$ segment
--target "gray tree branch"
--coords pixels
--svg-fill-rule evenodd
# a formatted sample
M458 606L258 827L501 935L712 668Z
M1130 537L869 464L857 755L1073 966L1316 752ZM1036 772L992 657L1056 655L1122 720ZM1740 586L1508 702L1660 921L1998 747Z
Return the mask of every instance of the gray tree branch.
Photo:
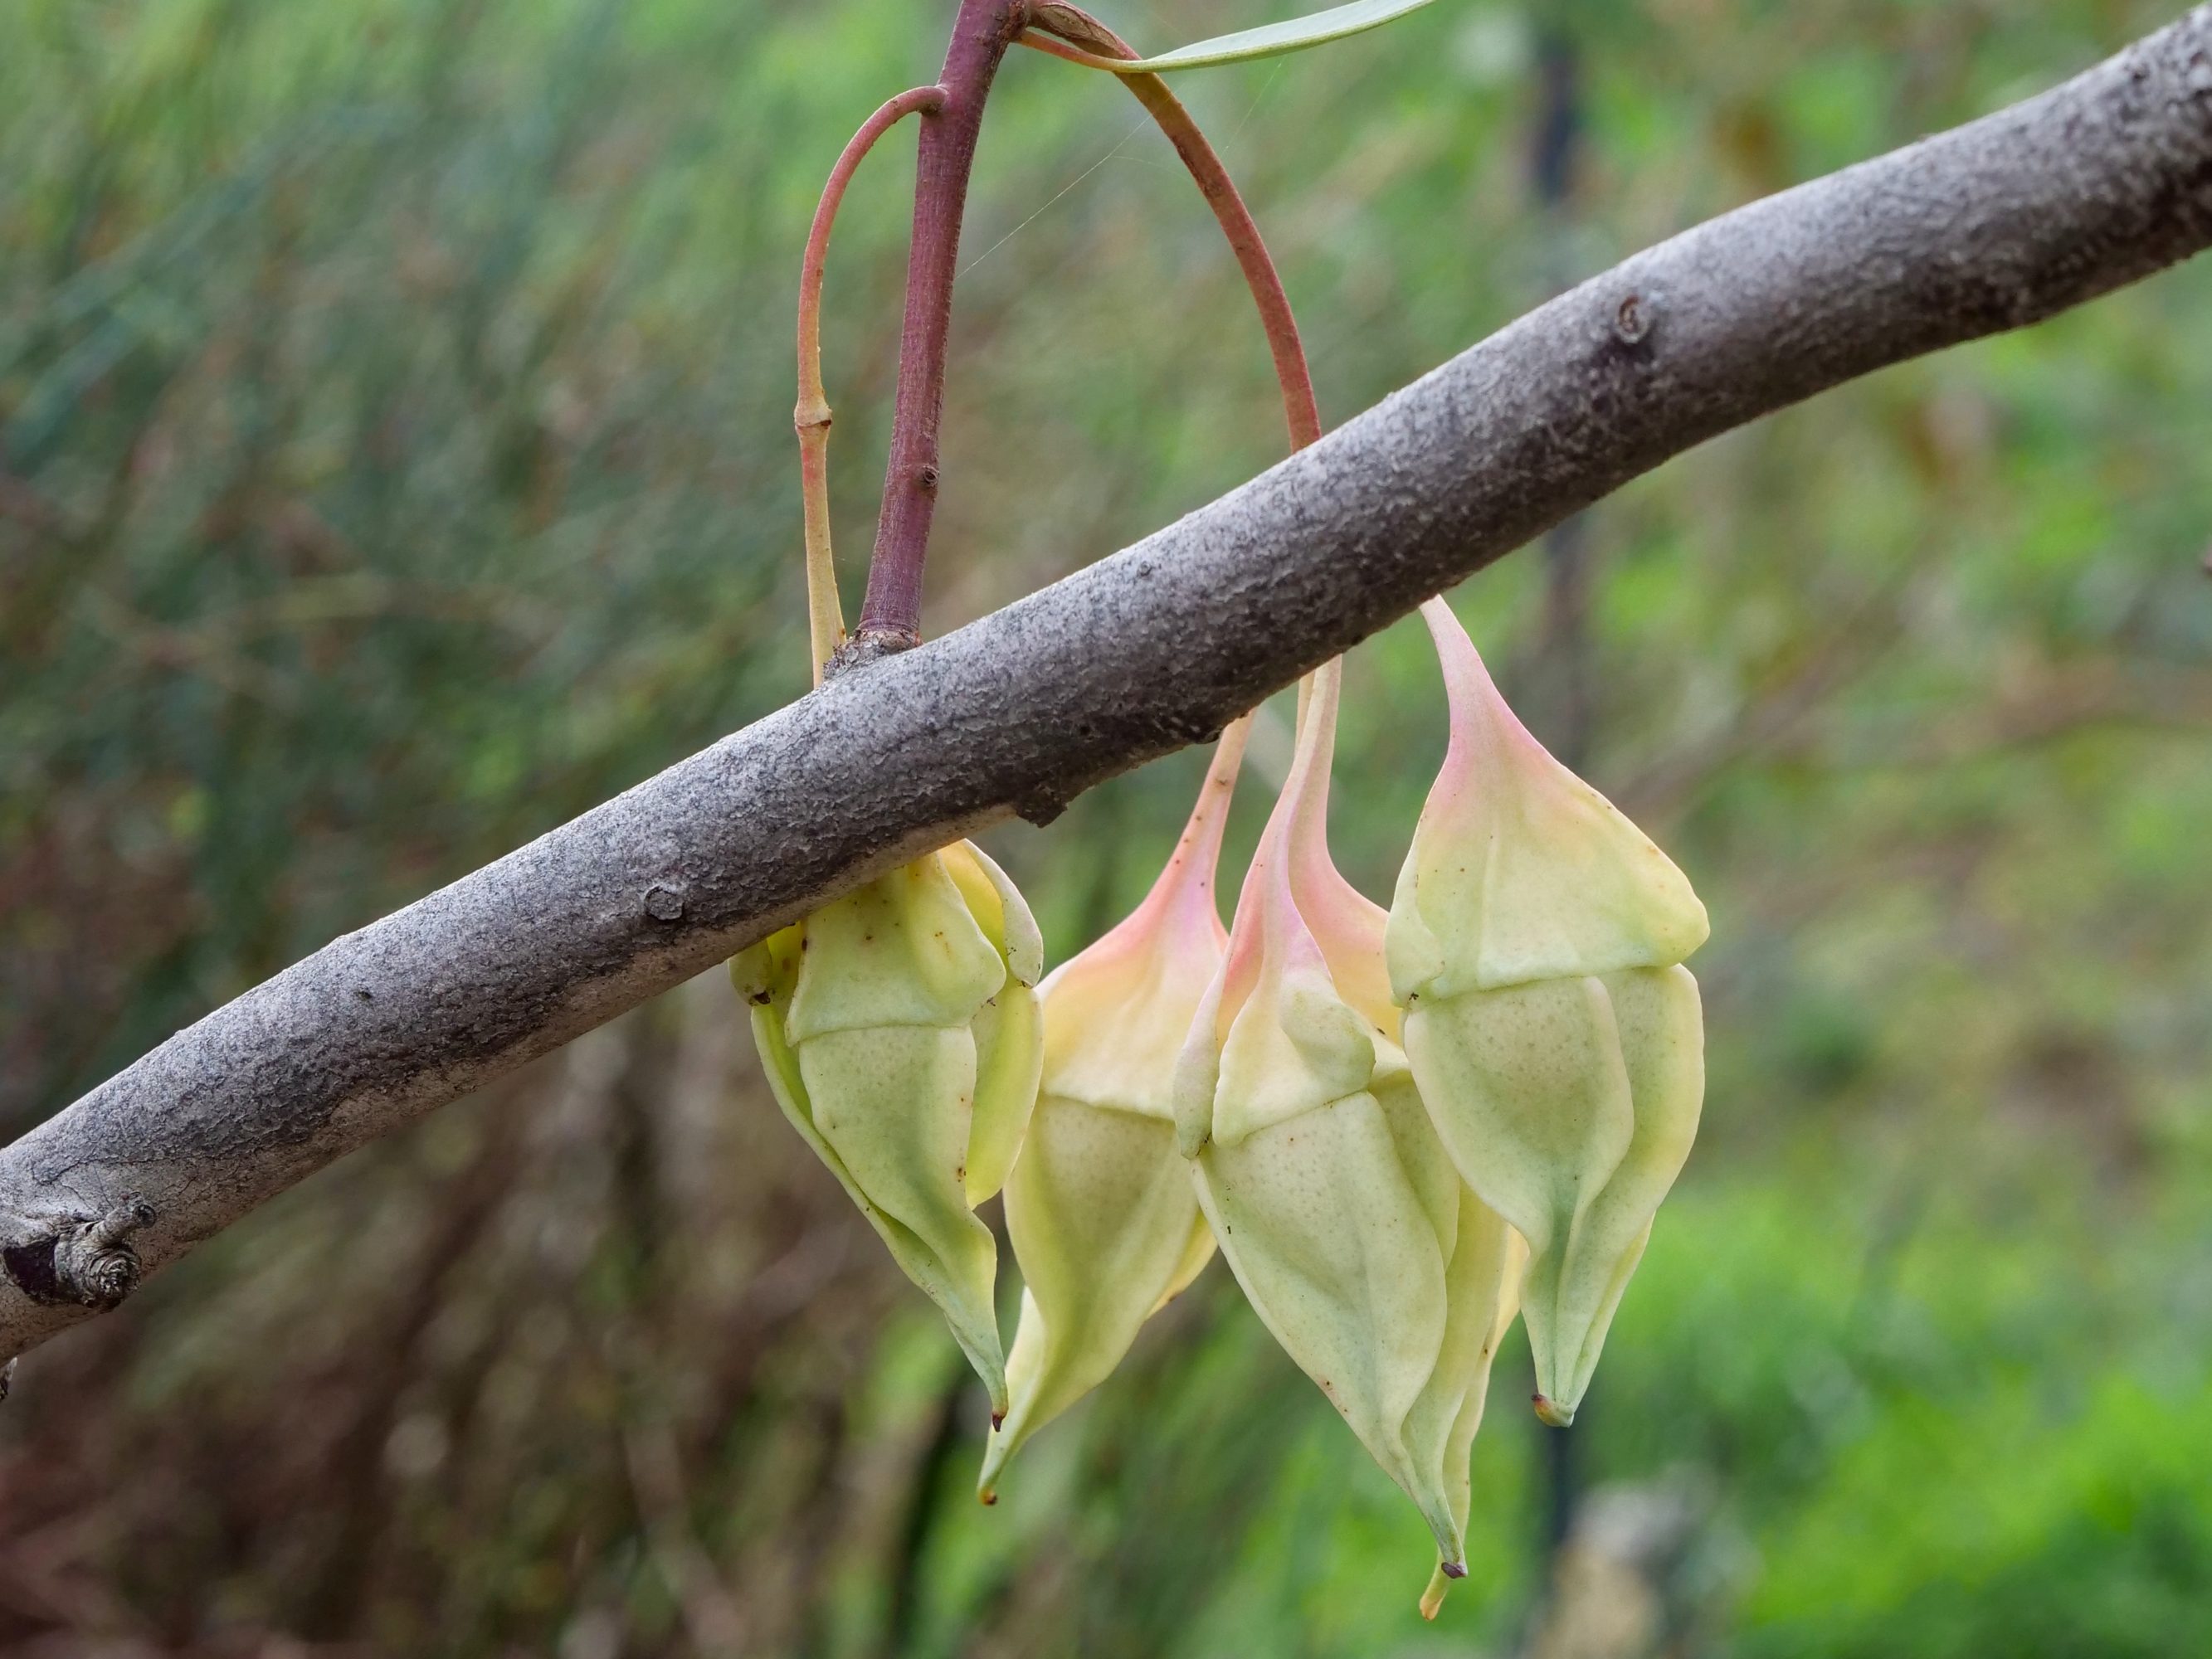
M335 1158L686 979L867 877L1016 812L1042 821L1101 780L1211 734L1262 697L1642 472L1719 433L1885 365L2039 319L2174 264L2212 244L2212 5L2203 5L2115 58L2036 100L1717 219L1632 259L1514 324L1257 479L1142 543L933 643L862 666L500 860L324 949L203 1019L0 1153L0 1357L21 1352L129 1293L140 1279Z

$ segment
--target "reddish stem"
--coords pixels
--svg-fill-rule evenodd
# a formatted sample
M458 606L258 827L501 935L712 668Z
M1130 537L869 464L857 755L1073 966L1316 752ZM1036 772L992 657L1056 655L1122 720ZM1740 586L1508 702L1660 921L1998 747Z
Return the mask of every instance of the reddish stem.
M943 103L922 118L913 233L892 437L882 510L856 643L865 649L900 649L918 642L922 568L938 491L940 422L951 296L966 195L987 95L1005 52L1028 21L1029 0L961 0L942 75Z
M798 322L799 397L793 420L800 447L811 644L816 682L818 685L824 664L845 640L842 615L836 589L829 511L826 450L833 416L820 374L821 301L829 242L836 215L854 173L878 138L908 114L934 110L942 103L942 89L933 86L912 89L886 102L868 118L842 153L823 187L803 259Z
M1239 264L1259 311L1275 367L1294 450L1317 441L1322 431L1310 373L1286 293L1257 225L1220 159L1188 112L1158 74L1145 73L1120 76L1171 142L1212 208ZM1020 44L1079 63L1095 62L1100 55L1133 59L1139 55L1105 25L1072 5L1055 3L1039 8L1030 21L1048 34L1024 33Z

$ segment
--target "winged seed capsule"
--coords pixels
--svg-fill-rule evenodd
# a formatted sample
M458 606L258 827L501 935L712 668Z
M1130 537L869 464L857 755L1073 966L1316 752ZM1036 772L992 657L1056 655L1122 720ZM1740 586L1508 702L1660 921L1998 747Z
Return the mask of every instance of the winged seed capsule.
M1432 1615L1446 1579L1464 1576L1469 1450L1480 1419L1492 1354L1510 1316L1510 1233L1455 1172L1424 1110L1400 1046L1382 962L1383 915L1338 875L1326 852L1326 800L1340 671L1334 664L1316 674L1293 768L1243 885L1228 953L1201 1006L1176 1079L1177 1127L1205 1213L1237 1279L1263 1322L1336 1407L1372 1455L1416 1504L1436 1538L1440 1565L1423 1609Z
M964 842L887 873L742 953L732 962L732 981L750 1005L754 1035L772 1088L786 1115L854 1199L910 1279L936 1302L989 1392L994 1419L1008 1409L1006 1370L994 1304L996 1240L973 1211L1006 1183L1035 1102L1042 1047L1035 985L1042 969L1042 939L1021 894L988 855Z
M987 1449L977 1490L987 1503L1003 1466L1028 1437L1106 1378L1128 1351L1143 1323L1197 1276L1215 1248L1176 1144L1171 1091L1176 1065L1195 1010L1226 948L1213 890L1220 842L1248 726L1239 720L1224 732L1199 799L1175 852L1146 900L1119 926L1052 974L1042 988L1045 1060L1036 1111L1005 1193L1008 1230L1026 1286L1008 1366L1011 1411Z
M1704 1094L1702 1018L1696 981L1680 963L1708 936L1706 914L1681 872L1614 807L1547 753L1507 708L1452 611L1438 599L1422 608L1443 664L1452 716L1448 755L1416 830L1389 915L1386 947L1393 994L1404 1010L1405 1052L1432 1120L1462 1176L1526 1238L1531 1254L1520 1295L1535 1365L1537 1413L1558 1427L1573 1420L1626 1283L1641 1257L1657 1208L1687 1158Z

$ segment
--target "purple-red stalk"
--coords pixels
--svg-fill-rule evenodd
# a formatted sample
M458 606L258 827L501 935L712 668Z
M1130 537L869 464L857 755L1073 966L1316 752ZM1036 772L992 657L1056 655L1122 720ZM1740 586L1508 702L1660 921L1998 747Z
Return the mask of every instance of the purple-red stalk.
M856 643L864 649L901 649L918 643L922 568L938 492L940 423L951 297L964 205L981 124L989 88L1006 52L1029 21L1029 0L962 0L939 85L944 101L923 118L919 149L915 205L891 443L879 523Z

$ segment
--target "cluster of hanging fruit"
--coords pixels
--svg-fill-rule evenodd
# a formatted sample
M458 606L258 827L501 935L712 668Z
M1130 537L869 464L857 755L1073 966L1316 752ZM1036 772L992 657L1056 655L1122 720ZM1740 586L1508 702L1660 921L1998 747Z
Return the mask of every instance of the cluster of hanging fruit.
M1341 665L1324 667L1304 688L1296 756L1224 933L1213 894L1221 834L1243 743L1243 722L1225 733L1186 831L1149 896L1124 922L1040 983L1039 933L1018 892L986 854L965 842L892 872L774 936L732 963L770 1081L781 1107L945 1319L990 1393L994 1425L981 1479L986 1499L1016 1449L1112 1372L1148 1317L1188 1284L1218 1247L1260 1317L1422 1512L1440 1557L1426 1607L1464 1571L1469 1455L1498 1341L1518 1310L1534 1358L1536 1411L1552 1425L1571 1422L1661 1202L1689 1152L1704 1089L1698 988L1681 962L1706 936L1705 914L1680 871L1618 811L1552 757L1511 714L1448 606L1425 606L1450 697L1450 744L1387 914L1349 885L1329 858L1325 823ZM995 1238L975 1209L1000 1191L1024 1290L1010 1352L994 1316Z
M1571 1422L1660 1204L1687 1158L1703 1097L1698 990L1682 963L1706 938L1706 915L1681 872L1613 806L1550 756L1509 710L1443 600L1423 607L1449 694L1450 742L1387 913L1353 889L1332 863L1326 826L1342 664L1328 663L1301 685L1296 753L1224 931L1214 893L1219 850L1249 716L1224 731L1188 827L1148 896L1127 920L1046 978L1036 921L1006 873L965 841L891 871L740 954L731 965L780 1106L947 1322L989 1393L993 1425L978 1487L987 1503L1018 1449L1111 1374L1147 1322L1220 1251L1259 1316L1425 1517L1439 1558L1421 1608L1433 1617L1449 1581L1465 1575L1470 1455L1498 1345L1517 1312L1528 1328L1538 1415L1558 1427ZM1317 436L1320 419L1286 300L1251 218L1194 125L1151 71L1307 46L1414 9L1425 0L1358 0L1314 19L1146 61L1074 6L1038 3L1020 13L1048 50L1123 74L1197 175L1250 281L1281 373L1294 445ZM859 156L901 116L946 107L964 32L957 24L945 82L886 103L840 159L811 237L801 292L799 407L813 655L818 669L844 639L830 556L817 309L830 221ZM1000 1193L1024 1291L1011 1350L997 1320L997 1240L976 1209ZM962 23L994 0L963 0Z

